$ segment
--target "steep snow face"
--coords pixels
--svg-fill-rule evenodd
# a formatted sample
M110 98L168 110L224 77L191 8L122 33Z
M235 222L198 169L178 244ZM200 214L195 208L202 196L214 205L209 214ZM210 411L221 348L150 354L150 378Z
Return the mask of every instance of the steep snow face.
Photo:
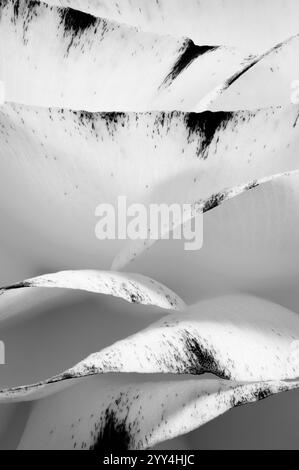
M10 220L11 231L18 234L18 225L22 219L22 230L30 234L28 241L40 237L54 249L51 255L31 242L28 248L32 267L40 255L54 270L59 269L63 259L65 266L82 265L91 268L98 266L99 259L103 268L110 265L122 241L116 240L100 243L95 236L96 217L95 210L100 203L116 204L119 195L127 196L128 204L141 201L147 206L151 203L190 203L198 201L209 204L216 193L270 175L294 170L298 167L295 149L298 141L297 122L298 110L296 106L285 109L268 109L255 112L217 113L113 113L101 113L75 112L56 109L34 108L13 104L7 104L1 108L0 117L1 127L1 173L3 180L1 187L1 206L11 214L19 214L17 220ZM64 247L61 255L55 255L55 250L59 246ZM12 247L15 240L10 236L9 241Z
M277 45L251 62L248 66L233 76L221 87L212 95L209 109L214 110L225 110L254 109L272 106L286 106L298 103L299 99L299 66L298 62L299 42L299 36L297 35Z
M36 403L27 425L19 449L92 449L100 451L124 451L128 449L145 449L165 440L187 433L213 419L234 407L258 401L277 393L298 388L298 381L277 381L249 383L241 383L222 380L183 380L161 381L157 383L146 382L125 384L110 384L95 377L77 386Z
M189 39L145 33L119 23L67 8L51 7L44 3L21 0L9 0L0 2L0 50L1 58L0 79L5 83L5 100L34 105L61 107L94 111L142 111L150 109L190 110L210 91L240 69L249 60L243 52L230 48L211 45L196 45Z
M210 44L236 46L243 48L252 53L261 54L276 44L299 32L297 19L299 12L299 6L297 0L245 0L241 1L231 0L98 0L45 0L51 4L68 6L100 16L141 27L143 30L189 37L199 44Z

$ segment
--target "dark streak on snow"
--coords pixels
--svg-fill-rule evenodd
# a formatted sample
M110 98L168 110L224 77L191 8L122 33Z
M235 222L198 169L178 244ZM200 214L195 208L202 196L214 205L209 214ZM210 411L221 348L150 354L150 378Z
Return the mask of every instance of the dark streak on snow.
M62 22L64 26L65 33L69 33L73 35L77 35L82 34L85 30L95 26L98 20L97 18L89 14L69 8L59 8L59 14Z
M195 45L193 41L188 38L180 50L181 53L178 59L172 69L163 82L160 88L164 86L168 86L177 78L180 73L184 70L198 57L208 52L210 52L218 48L218 46L201 46Z
M101 20L90 14L68 8L58 8L58 14L59 14L64 31L64 36L70 36L71 38L67 48L67 54L68 54L74 42L75 38L79 37L87 30L91 28L95 28L99 21Z
M32 286L31 282L23 281L18 283L17 283L7 286L5 286L0 288L0 291L4 292L5 291L13 290L23 288L33 287Z
M299 117L299 113L298 113L294 122L293 127L294 129L297 125Z
M104 420L104 424L100 432L97 437L95 442L90 448L90 450L103 451L108 451L106 450L115 451L124 451L129 449L131 437L127 429L124 421L118 420L114 411L108 408L105 413Z
M225 129L227 124L233 116L233 112L214 112L206 111L200 114L196 113L187 113L185 116L185 123L189 133L188 138L188 144L194 140L194 136L196 137L200 137L200 144L197 149L196 153L198 157L201 156L204 160L207 156L206 152L214 137L216 132L221 129Z
M225 370L221 366L217 360L213 351L209 350L199 343L199 341L186 330L183 335L185 345L185 349L187 354L188 359L188 363L187 367L190 374L197 375L201 374L205 372L209 372L214 374L221 378L226 379L231 379L231 375Z
M225 85L225 89L229 87L242 76L249 70L264 59L264 58L268 56L275 51L277 51L283 47L289 40L278 43L272 49L261 55L257 57L245 67L241 70L235 74L229 79L227 81Z
M42 4L35 0L30 0L26 2L25 1L21 2L20 0L0 0L0 9L1 17L3 11L6 7L10 8L8 13L10 16L10 20L15 26L17 23L17 21L21 19L23 23L23 41L26 45L28 41L27 34L29 28L29 24L37 17L39 12L43 9L51 8L46 4Z
M203 209L202 209L204 213L217 207L227 200L229 196L232 191L233 190L226 190L212 195L209 199L204 202ZM249 191L258 187L260 183L256 180L255 180L245 185L242 192L244 192Z
M94 113L86 111L75 111L74 113L77 117L81 125L84 127L87 125L91 125L93 129L94 124L98 119L98 117L96 113Z
M84 127L89 128L96 137L98 137L98 125L101 121L104 122L107 132L112 139L118 131L123 127L130 121L130 116L128 113L120 112L105 112L97 113L85 111L74 111L73 114L76 120L78 120L79 124Z
M11 0L0 0L0 9L2 10L8 6L13 6L14 17L15 21L18 17L19 16L20 0L15 0L12 4Z
M14 4L14 16L17 20L19 14L20 0L16 0Z
M98 18L90 14L68 8L56 7L45 4L35 0L24 1L18 0L0 0L0 14L5 7L11 7L11 11L9 13L11 16L11 21L15 24L20 18L23 22L23 40L25 45L28 40L26 36L29 28L29 24L35 19L33 18L41 17L46 10L53 10L60 20L60 25L62 25L64 37L70 37L66 53L68 54L71 48L74 44L74 40L79 37L87 30L94 27L94 33L97 33L97 26L100 25L99 32L97 35L97 40L102 40L108 29L107 22L105 19Z
M257 58L240 71L235 74L229 79L227 80L225 88L228 88L244 74L254 66L260 61L260 58Z
M125 126L125 123L129 121L130 119L130 115L126 113L122 112L108 112L106 113L101 113L101 117L104 121L106 126L107 131L110 137L112 137L118 132L120 128Z

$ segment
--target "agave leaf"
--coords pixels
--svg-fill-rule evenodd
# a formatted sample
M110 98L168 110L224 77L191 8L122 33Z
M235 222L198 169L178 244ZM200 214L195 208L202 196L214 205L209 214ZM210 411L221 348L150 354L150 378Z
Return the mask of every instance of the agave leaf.
M221 110L256 109L256 108L282 105L288 105L293 101L298 103L298 86L299 68L297 59L299 48L299 36L297 35L272 48L267 52L254 60L242 70L231 77L224 85L217 88L209 97L204 100L205 107L214 110ZM203 103L199 103L195 110L202 109Z
M165 309L184 309L184 303L179 297L164 286L153 280L140 275L88 270L79 271L66 271L40 276L0 289L1 340L4 341L7 352L6 366L1 369L0 388L40 380L68 367L99 346L104 347L127 335L147 326L153 321L153 316L158 319L165 313ZM97 294L106 294L105 298Z
M239 70L245 59L244 53L225 47L197 46L189 39L164 36L141 32L134 28L89 15L72 9L52 7L44 3L21 0L3 0L0 4L0 15L1 63L0 78L5 83L5 100L34 105L62 107L92 111L142 110L153 109L187 109L195 104L209 91ZM17 73L21 66L22 74Z
M298 173L295 170L294 172L275 175L255 180L245 184L221 191L220 193L214 194L206 200L201 200L191 204L189 210L184 214L184 218L176 224L168 225L167 228L163 234L164 239L168 239L170 237L170 233L177 228L177 226L183 225L187 222L199 216L199 214L203 214L240 195L248 191L250 191L264 184L289 175ZM120 251L115 257L112 263L112 269L121 269L151 247L159 240L148 237L144 240L132 240L128 239Z
M218 207L221 198L215 198L215 209L205 212L203 223L203 247L198 251L184 252L184 240L175 240L159 241L149 250L134 260L134 272L142 272L154 277L154 273L159 272L159 280L184 297L188 305L202 299L237 291L249 292L282 304L297 312L299 299L297 281L299 273L298 266L299 214L298 210L299 200L299 174L295 173L276 178L225 202ZM180 266L179 270L173 269L174 258L176 266Z
M144 30L190 37L195 41L202 44L214 44L239 45L254 53L261 53L288 37L298 32L297 19L299 11L298 1L294 0L262 0L247 0L240 2L233 0L133 0L47 0L47 3L58 5L68 6L100 16L111 18L115 20L138 26ZM267 25L267 31L265 34L265 25Z
M1 134L0 167L2 182L0 190L3 226L1 233L1 246L4 251L8 245L12 253L20 251L20 240L22 240L22 254L26 252L27 275L35 275L38 263L43 266L42 272L75 267L97 268L100 262L103 268L110 266L113 258L122 246L122 242L117 240L99 242L94 234L97 221L95 211L100 203L109 203L116 207L119 194L126 196L128 205L135 202L143 203L147 206L151 203L191 203L195 201L206 201L218 192L275 174L298 169L297 148L298 134L297 127L298 107L268 109L251 112L193 114L176 112L168 113L98 113L74 112L55 109L34 108L13 104L6 104L0 109ZM14 278L21 275L16 271Z
M12 289L0 295L1 341L5 343L6 365L1 367L0 388L14 387L23 384L33 383L52 376L58 372L69 368L92 352L104 348L125 337L131 335L148 326L154 321L165 315L165 310L155 306L126 302L121 298L110 295L103 295L71 289L38 287ZM51 393L54 386L45 391Z
M298 381L281 382L277 381L250 383L239 383L221 380L210 380L160 381L156 383L131 383L127 385L111 385L99 382L98 378L93 378L67 390L36 402L21 440L19 449L92 449L105 451L149 448L160 442L191 431L234 407L263 399L273 394L293 389L298 387ZM88 400L81 398L88 396Z
M234 295L203 301L193 306L182 314L174 314L163 318L142 331L89 356L68 370L49 379L35 384L5 389L0 392L0 401L5 402L35 399L52 393L67 385L68 381L96 374L115 372L194 374L212 373L224 379L253 382L272 380L286 380L295 379L299 374L298 346L299 342L299 320L298 315L280 306L261 299L242 295Z
M12 297L14 292L20 288L24 294L24 289L33 288L56 288L75 289L118 297L132 303L156 306L161 308L177 310L184 309L185 305L183 300L165 286L151 279L139 274L123 273L108 271L82 270L75 271L65 271L43 275L20 282L15 284L0 288L0 295L10 295L9 303L13 301ZM24 301L23 295L17 295L15 303L16 312L19 312L20 306ZM14 315L11 307L7 313L2 305L1 319L5 318L5 315Z

